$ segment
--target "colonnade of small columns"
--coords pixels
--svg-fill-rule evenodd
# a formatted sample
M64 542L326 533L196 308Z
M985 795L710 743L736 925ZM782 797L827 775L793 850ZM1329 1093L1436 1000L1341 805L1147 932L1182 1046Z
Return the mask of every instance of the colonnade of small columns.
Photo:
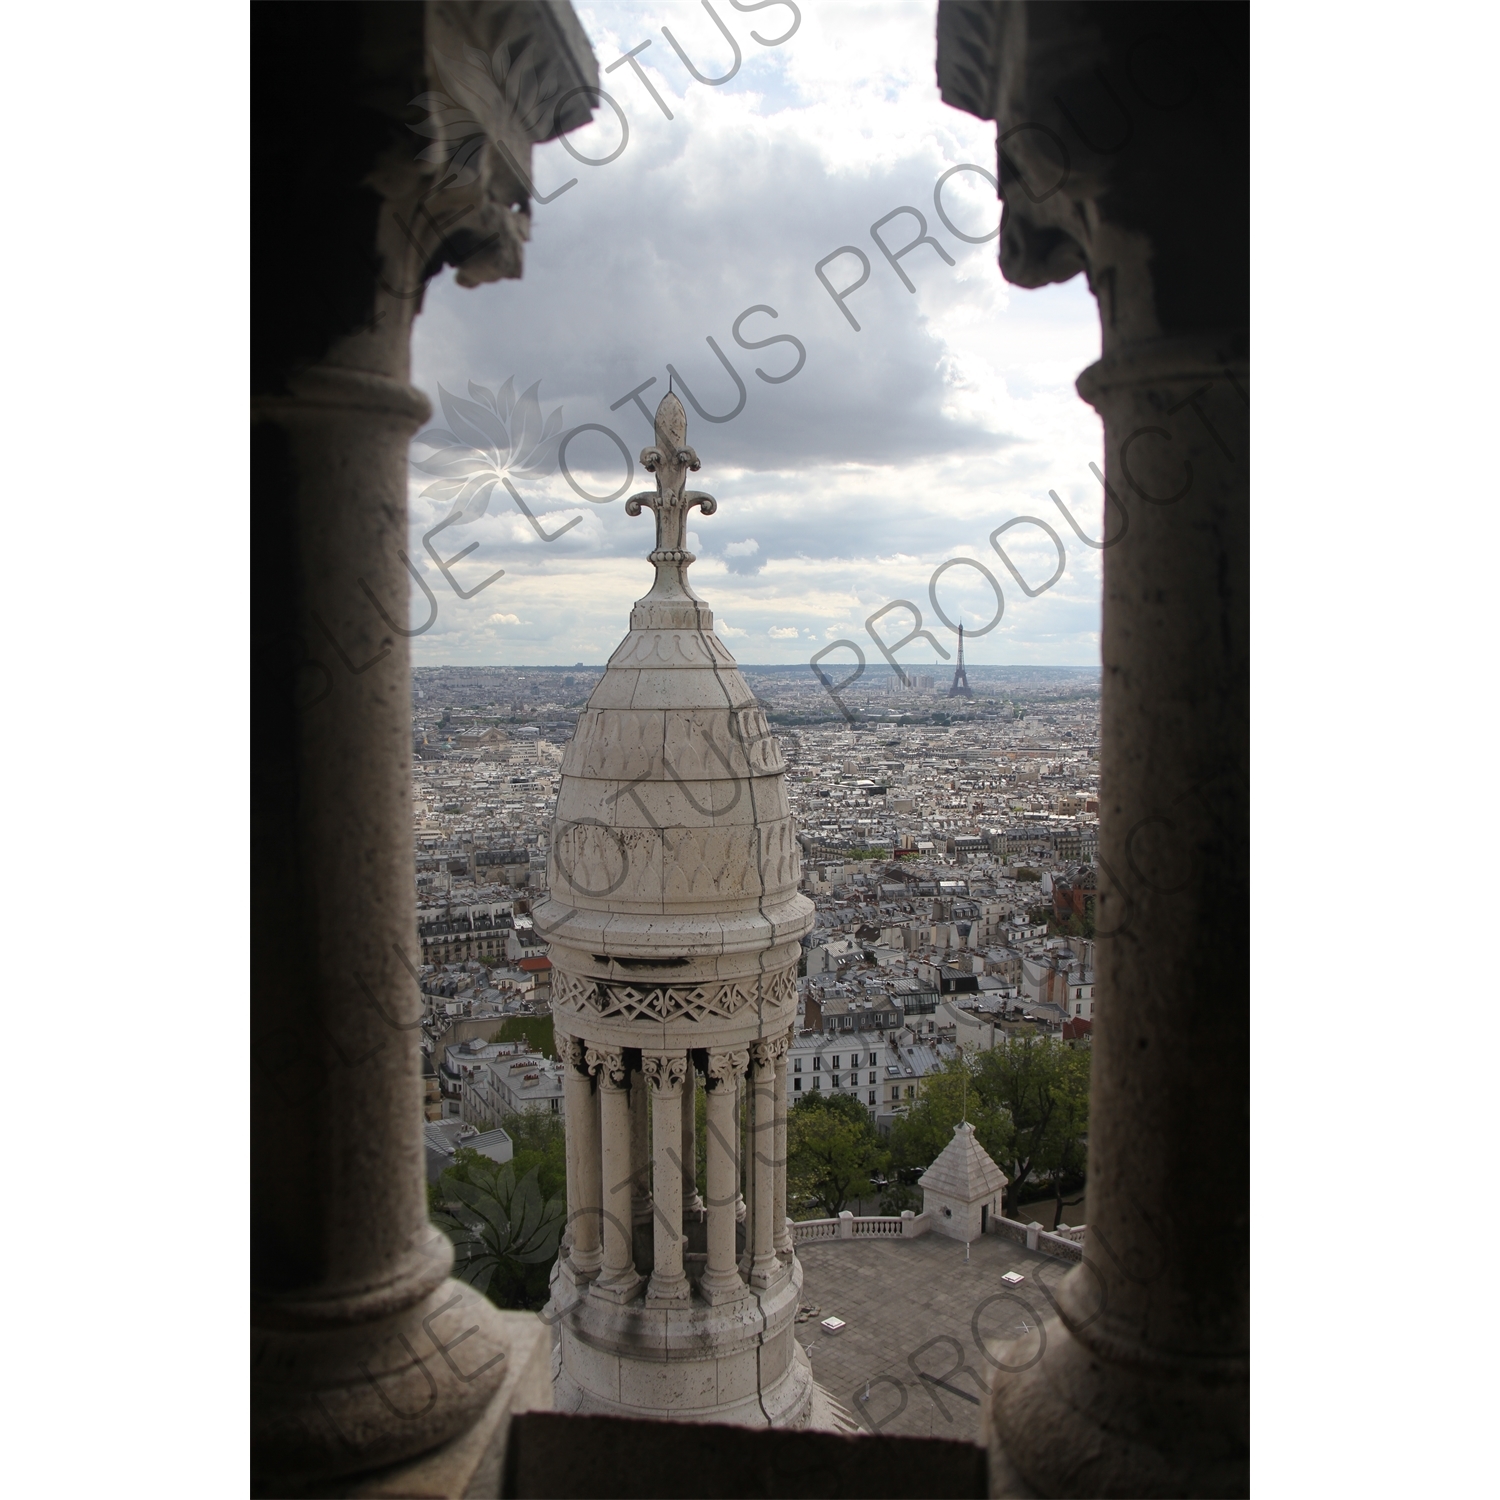
M647 1306L687 1306L695 1293L706 1303L726 1302L774 1283L790 1263L793 1245L786 1207L787 1034L742 1045L675 1051L636 1050L559 1034L556 1047L565 1067L568 1220L571 1232L570 1261L576 1277L591 1283L591 1294L621 1304L643 1297ZM685 1261L686 1223L700 1215L706 1219L706 1264L694 1288ZM698 1192L696 1092L701 1069L705 1096L706 1198ZM648 1219L652 1226L652 1265L648 1279L635 1265L634 1227ZM748 1110L749 1150L740 1151L742 1109ZM737 1249L737 1227L743 1221L747 1228L743 1255ZM652 1096L648 1142L647 1090Z

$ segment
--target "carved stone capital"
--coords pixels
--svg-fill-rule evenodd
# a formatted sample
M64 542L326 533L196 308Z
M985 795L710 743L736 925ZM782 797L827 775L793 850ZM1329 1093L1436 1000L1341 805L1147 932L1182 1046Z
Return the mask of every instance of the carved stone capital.
M758 1039L750 1044L750 1056L756 1067L763 1069L772 1067L778 1061L786 1056L790 1043L789 1037L784 1035L779 1037Z
M730 1083L736 1078L743 1075L749 1064L749 1054L747 1049L710 1050L706 1087L712 1090Z
M615 1048L598 1048L589 1045L586 1049L586 1064L589 1071L598 1074L601 1084L621 1089L626 1085L627 1071L622 1050Z
M1067 280L1083 269L1099 302L1105 353L1123 344L1201 330L1245 330L1249 325L1248 194L1243 162L1248 159L1249 93L1248 11L1243 6L1186 7L1173 14L1136 6L1078 6L984 0L942 0L938 14L938 79L944 102L997 124L996 192L1003 205L998 259L1006 279L1027 288ZM1166 161L1179 181L1203 184L1187 214L1176 197L1147 187Z
M642 1072L652 1087L657 1090L675 1091L681 1087L687 1075L687 1057L681 1053L663 1054L645 1053L642 1059Z
M521 246L531 231L527 201L538 195L530 177L532 146L588 122L598 96L598 69L572 11L559 7L440 5L429 8L426 25L426 90L409 104L427 110L427 119L410 124L412 157L426 164L433 183L408 219L408 236L419 253L431 246L458 267L457 283L464 287L521 275Z

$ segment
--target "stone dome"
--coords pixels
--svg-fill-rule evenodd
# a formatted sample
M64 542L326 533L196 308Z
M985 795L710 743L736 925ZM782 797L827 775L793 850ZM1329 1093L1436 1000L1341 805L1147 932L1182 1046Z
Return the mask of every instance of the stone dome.
M641 455L644 466L657 475L658 493L631 497L627 512L656 511L655 583L631 612L630 627L589 700L564 755L549 857L549 900L536 911L537 926L552 946L555 1010L619 1023L616 1044L643 1046L642 1031L655 1022L672 1034L643 1044L706 1045L692 1036L705 1020L736 1021L743 1040L789 1025L795 1012L795 971L802 937L813 925L813 904L798 892L800 856L784 780L785 761L756 698L713 628L713 614L687 583L686 518L694 505L710 516L718 507L713 497L683 488L698 459L686 442L686 416L676 395L667 394L656 413L656 444Z
M549 857L549 896L533 916L550 949L555 1036L563 1069L568 1158L568 1230L553 1275L552 1307L560 1330L553 1399L559 1409L777 1426L802 1426L811 1411L813 1376L793 1330L802 1279L785 1210L787 1055L795 1022L800 941L813 923L813 904L797 892L801 864L784 781L785 765L762 711L687 581L686 518L692 506L713 515L714 497L684 487L698 466L679 399L668 393L655 413L655 443L640 456L658 489L629 499L626 513L656 512L655 584L631 611L630 628L592 694L565 753ZM696 1182L701 1141L706 1191ZM702 1078L702 1134L696 1105Z

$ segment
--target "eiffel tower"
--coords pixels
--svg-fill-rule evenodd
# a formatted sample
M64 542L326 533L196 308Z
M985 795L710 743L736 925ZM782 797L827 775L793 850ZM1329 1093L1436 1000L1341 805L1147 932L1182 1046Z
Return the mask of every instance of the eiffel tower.
M974 696L967 680L963 654L963 628L960 622L957 661L953 682L947 698L965 697L972 700Z

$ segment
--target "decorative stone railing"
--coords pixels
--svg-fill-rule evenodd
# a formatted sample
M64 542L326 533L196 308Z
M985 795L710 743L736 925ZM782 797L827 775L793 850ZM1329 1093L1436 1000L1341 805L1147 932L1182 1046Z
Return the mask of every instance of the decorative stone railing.
M847 1210L836 1217L791 1222L793 1244L800 1245L822 1240L845 1240L871 1237L914 1238L930 1232L931 1224L926 1215L905 1211L899 1216L871 1216L857 1217ZM1056 1233L1043 1230L1038 1222L1028 1224L995 1215L988 1220L986 1232L1011 1239L1033 1251L1070 1262L1082 1261L1086 1226L1072 1227Z
M1009 1238L1025 1245L1028 1249L1069 1261L1081 1261L1083 1257L1083 1244L1086 1234L1086 1225L1055 1233L1043 1230L1037 1221L1028 1224L998 1216L989 1218L986 1232Z
M1037 1247L1042 1253L1073 1262L1080 1262L1083 1258L1083 1243L1049 1232L1043 1232L1038 1235Z
M1023 1244L1028 1244L1028 1248L1035 1248L1027 1243L1029 1238L1026 1225L1016 1221L997 1216L993 1216L988 1219L985 1232L1014 1240Z
M856 1216L846 1210L835 1218L790 1222L794 1245L820 1240L875 1237L907 1238L918 1237L930 1231L930 1223L924 1214L918 1215L908 1210L897 1216Z
M839 1238L839 1220L830 1218L816 1220L794 1221L792 1227L794 1245L818 1240Z

